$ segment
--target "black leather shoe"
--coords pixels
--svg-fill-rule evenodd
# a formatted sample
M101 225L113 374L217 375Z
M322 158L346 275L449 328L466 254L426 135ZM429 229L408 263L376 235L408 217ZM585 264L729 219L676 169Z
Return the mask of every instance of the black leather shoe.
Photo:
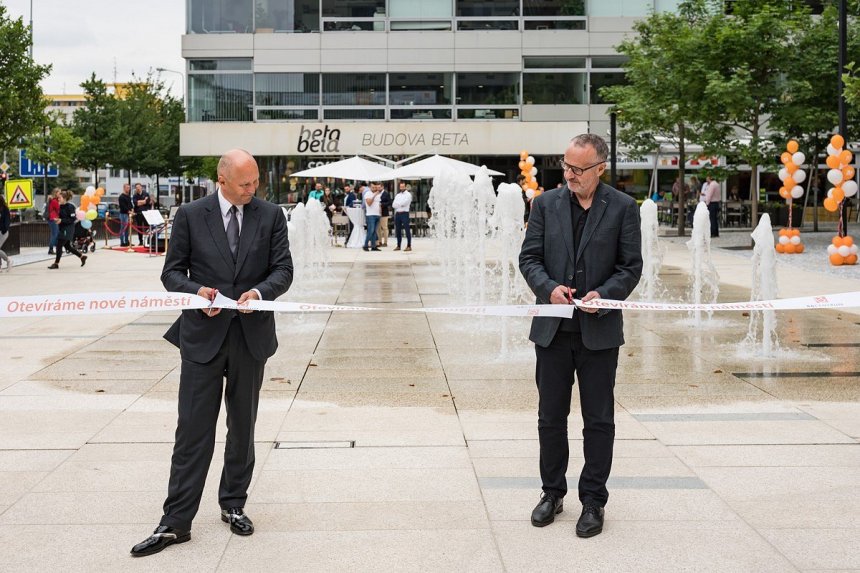
M157 527L152 535L142 542L134 546L130 552L133 557L141 557L151 555L161 551L170 545L182 543L186 542L190 540L190 531L184 531L161 525Z
M534 509L531 516L531 522L534 527L543 527L554 522L555 516L563 511L563 498L544 492L540 501Z
M602 532L604 521L604 509L600 507L589 505L584 505L581 515L576 526L576 536L583 538L587 538L595 536Z
M254 530L254 526L252 522L244 512L242 508L231 508L221 511L221 519L222 521L230 524L231 531L236 534L246 536L253 534Z

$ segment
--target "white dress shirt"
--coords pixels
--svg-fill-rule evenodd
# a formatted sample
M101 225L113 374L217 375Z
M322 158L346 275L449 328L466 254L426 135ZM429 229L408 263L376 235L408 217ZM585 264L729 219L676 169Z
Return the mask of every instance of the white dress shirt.
M230 219L230 210L233 205L223 195L219 187L217 194L219 202L220 209L222 216L222 221L226 232ZM241 233L243 221L243 213L244 205L236 205L237 213L236 212L240 235L241 238ZM259 300L263 300L260 291L255 288L250 289L255 292Z

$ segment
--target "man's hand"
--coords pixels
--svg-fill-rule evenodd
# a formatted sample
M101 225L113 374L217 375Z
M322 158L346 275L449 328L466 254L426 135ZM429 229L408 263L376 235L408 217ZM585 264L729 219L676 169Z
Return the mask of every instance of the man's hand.
M208 299L206 300L214 301L218 291L215 289L208 287L201 287L197 294L202 297ZM209 317L213 317L220 313L222 309L220 308L210 308L206 309L200 309L204 314Z
M256 292L252 290L244 293L240 296L237 302L239 306L246 305L249 300L260 300ZM244 310L240 309L239 312L246 313L250 313L255 311L252 310Z
M571 294L576 292L576 289L570 288L563 285L558 285L552 292L550 298L550 304L571 304L568 294L571 293Z
M581 298L582 302L586 302L597 299L601 298L600 294L596 291L591 291ZM577 307L579 308L577 309L587 313L596 313L600 309L594 308Z

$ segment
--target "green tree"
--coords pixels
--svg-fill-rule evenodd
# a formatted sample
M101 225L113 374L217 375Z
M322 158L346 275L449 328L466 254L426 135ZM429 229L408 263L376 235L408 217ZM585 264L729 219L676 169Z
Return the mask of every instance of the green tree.
M766 132L767 122L778 112L787 88L787 78L792 72L792 55L797 52L804 24L810 17L806 4L772 0L734 0L731 15L716 14L708 20L704 32L706 40L699 58L707 70L707 85L702 98L701 109L708 121L708 128L704 136L710 148L749 166L751 170L750 192L753 225L757 222L758 193L757 168L772 161L775 149ZM722 6L723 2L714 2L714 6Z
M62 124L61 113L45 114L45 121L41 129L26 140L28 158L45 166L52 165L57 166L61 177L53 178L43 177L43 189L46 197L50 179L52 185L68 188L78 188L77 179L73 176L74 172L73 163L82 142L73 132L71 128Z
M87 100L86 106L75 111L71 133L81 141L73 162L78 166L89 169L94 172L108 164L117 165L120 158L124 156L126 143L123 137L119 102L115 95L109 92L106 83L92 74L89 79L81 84Z
M0 93L0 149L10 149L16 146L20 138L28 136L42 127L46 100L39 84L50 72L51 65L38 65L28 54L32 44L31 32L21 19L10 19L4 5L0 3L0 77L3 81Z
M610 111L617 113L620 141L638 156L659 151L661 143L667 143L679 149L678 176L684 182L687 143L699 140L703 118L701 99L707 86L707 64L697 56L704 49L703 44L707 40L702 33L712 16L704 0L682 2L677 13L656 13L633 25L637 35L622 42L616 49L629 58L625 65L626 85L601 88L601 97L613 104ZM684 207L686 200L683 189L678 199L678 234L683 235L685 231Z

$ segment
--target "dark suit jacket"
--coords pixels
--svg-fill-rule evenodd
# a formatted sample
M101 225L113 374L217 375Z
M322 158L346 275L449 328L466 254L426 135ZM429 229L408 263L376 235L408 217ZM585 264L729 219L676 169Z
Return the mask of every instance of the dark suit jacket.
M180 207L173 221L168 251L161 278L167 291L196 294L202 286L216 288L225 296L235 300L243 293L254 288L259 290L264 300L274 300L289 289L293 276L293 266L289 248L286 220L281 209L274 204L254 198L244 207L237 262L233 263L216 193ZM180 348L182 358L199 363L210 362L222 345L236 311L223 311L211 319L198 310L185 310L164 337ZM258 360L264 360L273 355L277 347L273 312L237 313L251 354Z
M625 300L638 283L642 269L640 219L637 204L631 197L600 182L592 202L580 244L574 254L569 190L566 186L544 193L533 201L527 231L520 255L520 269L539 304L549 304L551 292L559 285L572 285L577 259L584 256L586 292L576 292L576 298L581 298L589 291L596 290L602 298ZM598 313L584 313L580 320L583 344L591 350L601 350L620 346L624 343L622 311L601 309ZM554 337L562 319L553 317L534 317L529 339L541 347L549 346Z

